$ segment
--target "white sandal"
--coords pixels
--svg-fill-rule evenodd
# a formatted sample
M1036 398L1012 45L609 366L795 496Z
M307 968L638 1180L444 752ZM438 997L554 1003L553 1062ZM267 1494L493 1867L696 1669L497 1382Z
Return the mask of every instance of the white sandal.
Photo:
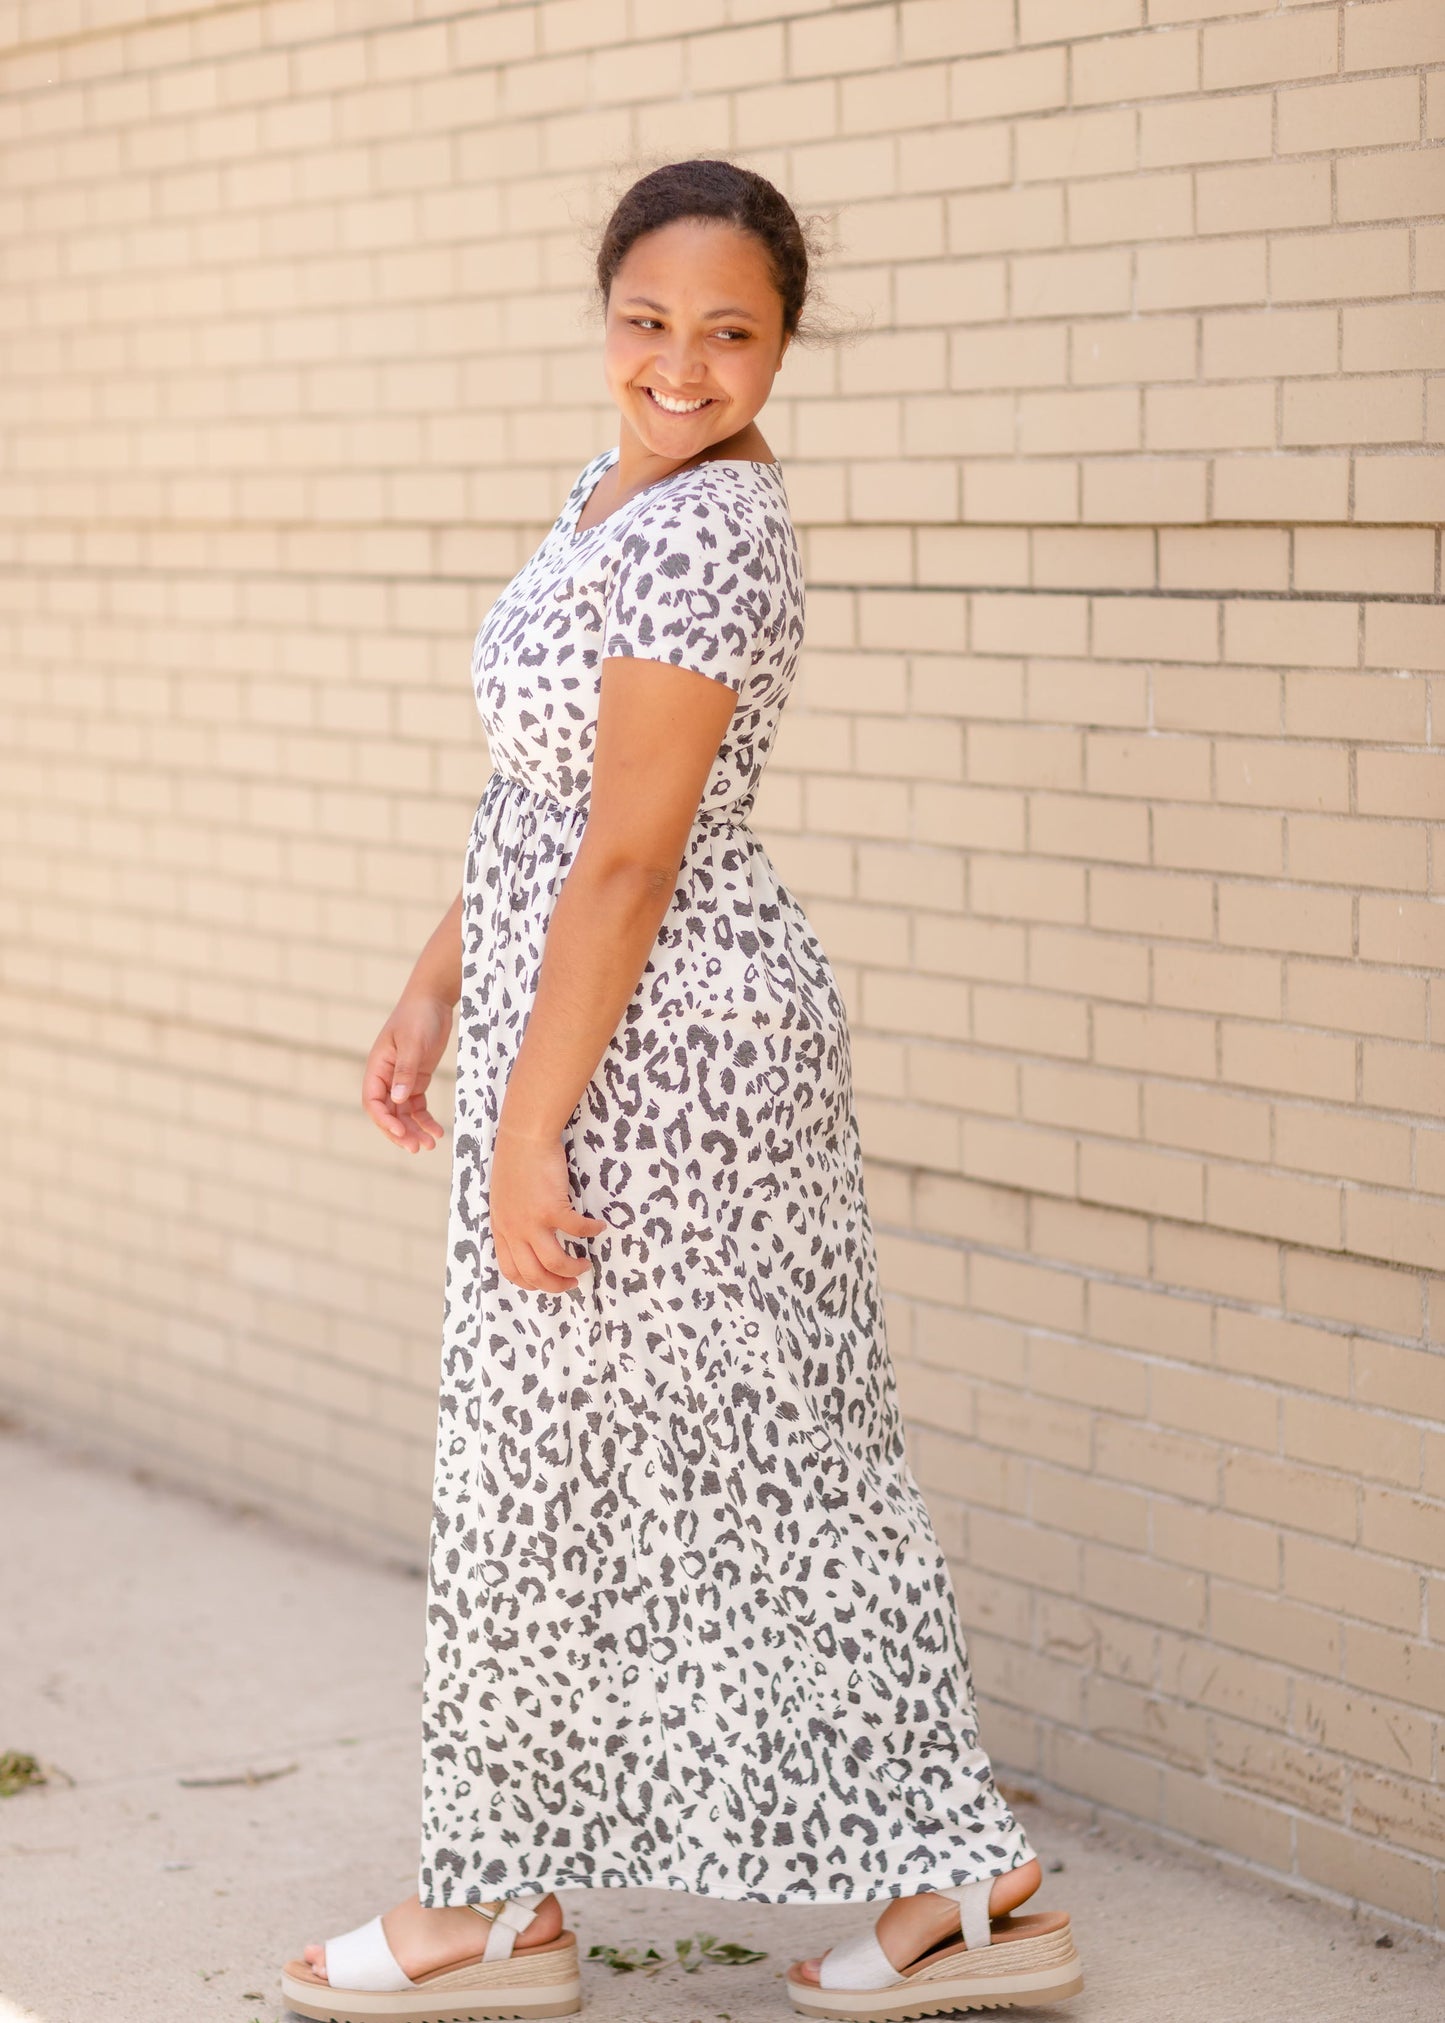
M994 1876L937 1891L959 1903L962 1938L939 1941L900 1972L892 1965L871 1928L831 1948L820 1961L818 1983L798 1980L790 1971L785 1984L795 2010L810 2017L846 2019L846 2023L889 2023L962 2010L1006 2008L1060 2000L1081 1991L1083 1980L1067 1913L1012 1914L990 1920L988 1903Z
M282 1999L296 2014L325 2023L499 2023L499 2019L552 2017L576 2013L582 2006L576 1935L565 1929L554 1939L514 1955L515 1939L538 1915L535 1906L502 1899L467 1906L488 1920L490 1927L482 1953L411 1980L400 1967L387 1940L380 1915L325 1944L326 1979L316 1975L304 1960L293 1960L282 1970Z

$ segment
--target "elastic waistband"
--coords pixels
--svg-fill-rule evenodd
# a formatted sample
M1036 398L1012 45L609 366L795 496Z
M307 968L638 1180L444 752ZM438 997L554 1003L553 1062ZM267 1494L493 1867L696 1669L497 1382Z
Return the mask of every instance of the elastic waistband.
M482 797L482 806L513 792L527 797L558 811L570 820L585 822L589 805L564 802L532 782L497 769L489 775ZM694 824L751 829L746 817L724 809L700 806L694 817Z

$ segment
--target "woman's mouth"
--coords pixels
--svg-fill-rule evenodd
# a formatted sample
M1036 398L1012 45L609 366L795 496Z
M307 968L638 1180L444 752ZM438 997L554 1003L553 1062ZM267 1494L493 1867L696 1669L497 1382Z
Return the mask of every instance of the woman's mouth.
M714 403L711 398L684 400L662 394L656 389L648 386L643 388L652 403L665 413L677 416L691 415Z

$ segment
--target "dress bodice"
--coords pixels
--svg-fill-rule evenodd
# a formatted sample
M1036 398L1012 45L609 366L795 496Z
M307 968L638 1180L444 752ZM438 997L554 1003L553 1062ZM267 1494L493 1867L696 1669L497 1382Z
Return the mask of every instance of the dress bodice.
M576 523L594 487L619 454L609 448L582 469L548 535L494 603L476 637L472 660L473 684L495 769L578 812L588 807L603 659L620 656L669 661L734 688L739 698L700 798L701 812L746 821L796 672L804 618L803 578L780 466L756 461L712 460L677 471L638 492L605 519L579 533Z

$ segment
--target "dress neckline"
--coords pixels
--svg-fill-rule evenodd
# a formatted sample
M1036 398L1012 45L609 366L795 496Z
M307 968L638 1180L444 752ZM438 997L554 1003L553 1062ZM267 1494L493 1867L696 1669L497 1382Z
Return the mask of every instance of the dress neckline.
M653 490L679 477L714 464L741 466L767 471L780 470L781 459L706 458L697 464L683 466L650 483L631 495L602 519L585 529L579 529L578 521L601 480L617 461L619 452L614 449L605 453L608 460L597 473L572 515L568 531L569 542L573 544L600 530Z

